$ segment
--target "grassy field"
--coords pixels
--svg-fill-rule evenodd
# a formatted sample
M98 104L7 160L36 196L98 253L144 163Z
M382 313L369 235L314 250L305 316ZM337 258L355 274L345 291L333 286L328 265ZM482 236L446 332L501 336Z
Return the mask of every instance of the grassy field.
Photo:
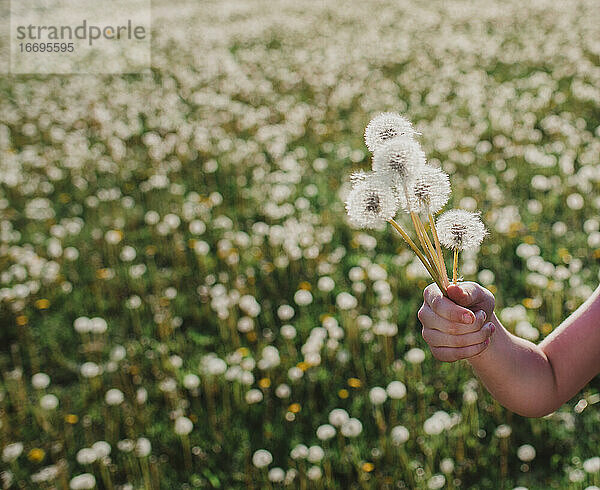
M362 131L373 114L397 110L413 120L430 163L449 172L453 191L450 207L478 208L490 232L479 252L461 256L463 277L479 281L497 295L497 312L508 329L538 343L598 286L600 250L600 27L596 1L380 1L169 1L153 5L153 73L121 76L0 77L0 467L3 488L280 488L370 488L581 489L600 484L600 384L597 379L557 412L540 419L527 419L506 411L481 387L466 361L444 365L430 356L416 316L428 279L392 230L365 232L348 226L343 204L350 172L371 166Z

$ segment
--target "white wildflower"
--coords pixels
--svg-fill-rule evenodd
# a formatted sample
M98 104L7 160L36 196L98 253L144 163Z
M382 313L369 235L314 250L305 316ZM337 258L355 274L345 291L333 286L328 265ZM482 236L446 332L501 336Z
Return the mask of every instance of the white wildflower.
M389 175L376 173L370 173L354 185L346 200L346 208L350 221L352 225L360 228L378 228L386 221L392 219L396 214L399 207L399 202L390 184L390 179Z
M451 192L448 175L440 169L426 165L416 168L414 177L407 182L407 196L400 192L400 197L403 208L407 211L421 212L434 214L441 210L447 203Z
M391 435L392 443L398 446L404 444L409 439L410 435L409 430L405 427L401 425L394 427L391 431Z
M252 462L254 466L258 468L262 468L267 466L274 460L270 452L264 449L260 449L253 453Z
M174 430L176 434L180 435L186 435L190 433L193 429L193 425L192 421L188 418L183 416L179 416L175 421L175 425Z
M445 212L438 220L436 226L441 244L450 249L459 251L476 248L480 245L486 233L485 227L481 221L478 214L463 210L458 209Z
M389 112L378 114L373 118L366 127L364 137L366 145L371 152L377 150L381 145L390 140L399 137L405 137L412 138L416 133L410 121L404 117L397 113Z
M390 178L394 184L407 183L409 178L413 177L415 170L426 165L426 157L419 143L413 140L404 138L398 138L388 142L376 151L373 158L372 167L376 174L384 174L389 182Z

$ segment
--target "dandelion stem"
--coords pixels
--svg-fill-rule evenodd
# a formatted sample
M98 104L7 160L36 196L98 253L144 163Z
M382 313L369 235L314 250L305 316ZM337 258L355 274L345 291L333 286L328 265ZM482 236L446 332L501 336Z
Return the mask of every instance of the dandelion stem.
M454 249L453 271L453 283L457 285L458 277L458 256L459 252L457 248Z
M441 269L441 265L439 262L437 254L434 248L422 222L419 216L415 213L411 213L411 216L413 216L413 220L419 228L420 235L423 239L424 245L424 249L428 250L428 256L432 262L432 265L435 265L438 276L441 280L442 276Z
M389 222L403 238L420 260L436 283L444 295L446 295L446 289L442 283L439 280L437 275L432 268L428 261L410 237L401 227L394 219L390 219Z
M449 280L443 255L437 232L433 215L429 211L428 213L429 221L432 232L433 238L434 236L434 241L438 256L444 283L446 286L449 284Z
M431 266L435 271L438 284L443 284L442 275L440 271L440 267L437 261L437 255L433 248L421 221L416 213L411 212L411 217L416 232L423 249L423 251L427 257Z

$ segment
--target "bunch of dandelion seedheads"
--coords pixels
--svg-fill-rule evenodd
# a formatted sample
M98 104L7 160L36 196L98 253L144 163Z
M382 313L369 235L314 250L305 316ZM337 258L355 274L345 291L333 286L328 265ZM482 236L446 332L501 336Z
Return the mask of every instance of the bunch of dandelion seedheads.
M346 207L351 223L359 228L379 228L387 221L396 229L421 261L442 292L446 294L449 280L441 245L453 251L453 283L458 281L458 252L478 247L486 234L485 228L478 214L464 210L451 210L444 213L435 221L434 217L447 203L451 192L448 175L440 169L427 164L425 155L419 143L415 138L417 134L409 120L396 113L382 113L370 121L365 131L365 143L373 155L371 172L360 171L351 175L352 187L346 201ZM420 248L394 219L400 207L410 216Z

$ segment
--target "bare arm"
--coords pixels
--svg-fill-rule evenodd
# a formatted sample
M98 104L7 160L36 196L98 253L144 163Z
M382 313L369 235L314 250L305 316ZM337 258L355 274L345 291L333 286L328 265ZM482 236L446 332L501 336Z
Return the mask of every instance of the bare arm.
M490 393L503 405L518 414L530 417L538 417L551 413L572 397L600 371L600 288L575 312L537 346L508 332L493 313L494 299L489 291L475 283L464 283L460 287L450 286L448 293L454 303L446 298L439 299L437 287L433 285L426 289L424 306L418 314L424 326L423 334L437 359L449 361L466 358ZM481 332L485 333L495 326L489 344L475 348L464 333L456 334L456 330L463 331L464 326L457 324L451 333L444 318L460 318L466 308L475 311L485 311L489 322L481 324ZM440 325L444 327L445 333L440 333ZM475 321L474 325L478 327L480 322Z
M600 371L600 287L590 298L537 346L508 332L494 314L492 320L496 328L488 348L480 354L468 359L473 368L488 390L500 403L518 414L530 417L539 417L554 411L571 398Z

